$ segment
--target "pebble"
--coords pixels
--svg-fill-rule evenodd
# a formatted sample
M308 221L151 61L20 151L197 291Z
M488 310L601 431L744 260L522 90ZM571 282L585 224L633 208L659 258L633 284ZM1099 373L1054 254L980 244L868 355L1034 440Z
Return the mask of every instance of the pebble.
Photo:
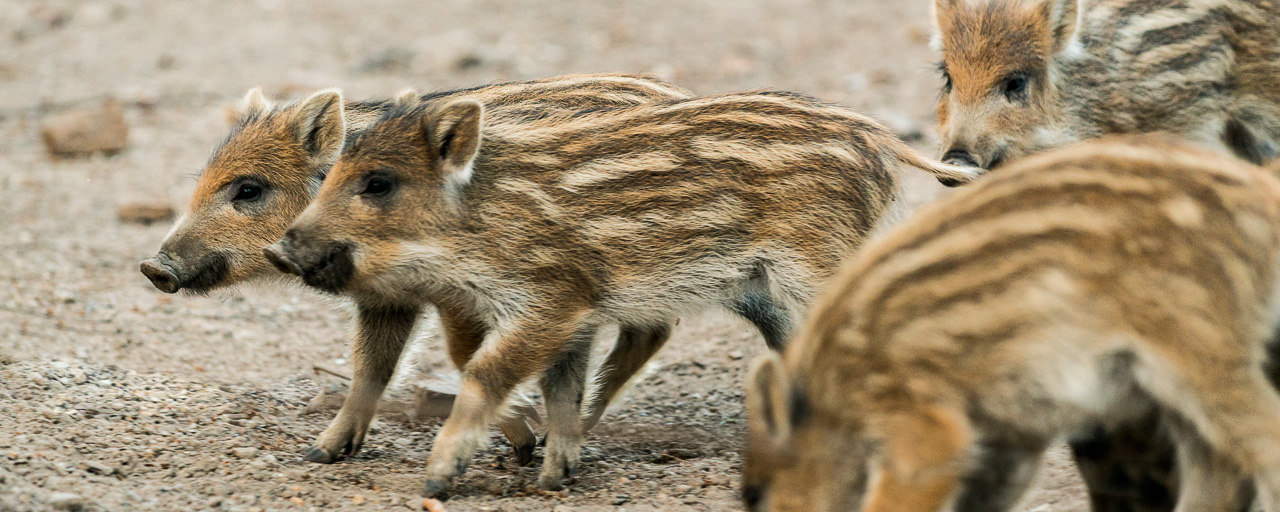
M258 452L258 448L248 447L243 447L239 448L232 449L233 454L238 458L243 459L247 459L252 458L256 456Z
M116 472L115 468L97 461L85 461L84 463L86 471L104 476L108 476Z
M120 222L147 225L171 221L175 216L175 210L171 205L160 203L130 203L118 206L117 217Z
M48 504L54 508L59 510L72 511L78 511L83 510L88 507L89 503L85 498L75 493L63 492L53 492L48 499Z
M128 127L124 118L123 104L117 100L109 100L101 106L73 110L47 118L41 125L41 137L49 153L60 156L82 156L98 152L115 152L127 147Z
M681 494L690 492L693 489L692 486L682 484L675 487L676 492L681 493Z

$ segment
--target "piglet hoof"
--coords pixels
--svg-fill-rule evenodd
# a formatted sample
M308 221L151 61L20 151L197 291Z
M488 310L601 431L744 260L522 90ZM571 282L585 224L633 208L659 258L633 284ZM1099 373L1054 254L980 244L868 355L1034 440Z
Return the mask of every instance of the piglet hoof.
M340 455L334 454L325 449L314 446L305 449L303 453L305 461L327 464L334 463L341 459Z
M422 495L425 498L434 498L442 500L447 499L447 491L449 487L448 481L439 479L427 479Z
M543 473L538 479L537 484L540 489L548 491L560 491L564 486L564 477L560 474L556 474L552 475Z
M517 445L513 446L514 457L518 465L523 466L527 466L531 464L534 458L535 444L531 443L529 444Z

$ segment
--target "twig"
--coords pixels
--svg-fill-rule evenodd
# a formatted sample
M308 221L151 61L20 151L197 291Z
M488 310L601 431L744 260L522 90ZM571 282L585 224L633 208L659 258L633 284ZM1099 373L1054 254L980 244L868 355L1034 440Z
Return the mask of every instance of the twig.
M314 373L319 374L323 373L349 381L353 379L349 376L347 376L342 374L322 367L318 365L313 364L312 368Z

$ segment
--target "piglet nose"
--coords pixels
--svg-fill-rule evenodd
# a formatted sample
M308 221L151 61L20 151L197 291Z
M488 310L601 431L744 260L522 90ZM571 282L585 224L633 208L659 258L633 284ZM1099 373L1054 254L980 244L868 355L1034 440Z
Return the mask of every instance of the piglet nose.
M272 263L280 272L302 276L303 272L300 266L290 258L288 253L289 249L287 239L265 248L264 255L268 261Z
M979 167L977 160L967 150L956 148L952 148L943 155L942 161L947 164L970 167Z
M154 287L163 292L172 294L177 292L181 288L179 279L172 269L163 263L166 258L161 255L143 261L140 265L140 271L150 280Z

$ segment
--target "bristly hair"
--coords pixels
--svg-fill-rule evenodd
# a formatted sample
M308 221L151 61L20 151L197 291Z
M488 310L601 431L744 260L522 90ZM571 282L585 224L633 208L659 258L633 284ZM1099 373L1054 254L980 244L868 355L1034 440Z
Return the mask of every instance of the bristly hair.
M213 161L234 137L245 130L248 126L263 123L274 118L279 113L297 104L297 101L281 105L274 105L266 109L260 110L255 109L243 112L239 114L233 124L232 128L226 136L218 143L210 154L205 168ZM203 174L203 168L197 175Z

